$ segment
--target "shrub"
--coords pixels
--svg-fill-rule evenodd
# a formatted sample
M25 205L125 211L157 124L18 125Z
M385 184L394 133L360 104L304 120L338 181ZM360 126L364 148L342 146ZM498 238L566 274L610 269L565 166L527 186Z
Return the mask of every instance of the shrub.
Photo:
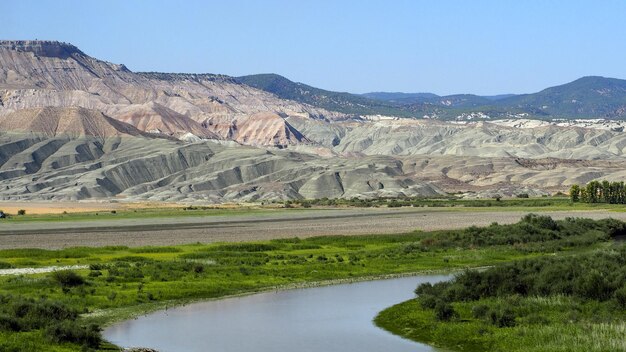
M18 320L14 317L6 315L2 314L4 315L0 315L0 331L18 331L20 330L20 326Z
M437 320L442 321L449 321L453 319L458 317L458 314L453 308L450 304L442 301L438 301L440 302L437 302L434 308L435 312L435 316Z
M19 327L19 331L27 331L44 327L53 322L67 320L75 320L79 314L76 311L58 302L44 300L40 301L36 301L31 299L15 298L10 298L10 304L6 304L3 310L11 317L17 320Z
M85 284L85 279L74 271L70 270L59 270L61 271L56 271L52 273L52 278L57 282L63 287L73 287L83 285Z
M626 286L623 287L615 291L614 295L617 302L621 309L626 309Z
M498 327L511 327L516 326L515 315L511 309L505 308L496 309L490 310L488 314L490 322L494 325Z
M434 309L438 301L436 297L432 295L424 295L420 297L419 302L421 307L425 309Z
M489 308L487 305L481 304L472 307L472 315L474 318L481 319L486 317L488 312L489 312Z
M59 343L67 342L79 344L91 348L98 348L102 340L100 333L101 329L96 325L82 326L74 321L64 321L58 323L49 325L45 330L45 334L47 338L54 342Z
M397 207L402 207L403 205L404 204L400 202L395 200L392 200L392 201L388 203L388 207L392 208Z
M590 270L576 280L574 284L574 293L581 297L598 300L607 300L614 291L610 283L603 274L596 270Z
M17 211L17 215L24 215L26 214L26 210L22 209L20 209Z
M89 269L95 271L99 271L105 269L106 269L106 265L105 265L98 263L93 263L89 265Z
M198 274L204 272L204 266L201 264L195 264L193 267L193 272L198 273Z

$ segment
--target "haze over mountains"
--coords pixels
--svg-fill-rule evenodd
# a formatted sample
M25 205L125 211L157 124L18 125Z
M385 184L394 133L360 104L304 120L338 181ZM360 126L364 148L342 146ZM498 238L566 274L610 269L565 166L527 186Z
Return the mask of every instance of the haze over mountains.
M554 192L596 178L623 180L626 173L626 141L621 120L626 114L626 81L597 77L587 77L533 94L484 97L472 95L437 96L432 94L374 93L359 95L321 90L273 74L236 77L212 74L134 73L122 65L94 59L70 44L47 41L0 41L0 197L7 199L106 199L194 201L210 202L329 197L426 196L464 191L469 196L481 195ZM561 119L553 121L536 121L533 117ZM576 118L599 118L603 120L580 121Z

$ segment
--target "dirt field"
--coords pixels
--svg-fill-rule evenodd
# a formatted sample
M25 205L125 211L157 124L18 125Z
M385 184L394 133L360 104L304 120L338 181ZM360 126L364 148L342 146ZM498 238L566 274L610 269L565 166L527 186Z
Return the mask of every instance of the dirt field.
M83 201L69 202L71 201L57 202L43 201L39 202L33 201L0 201L0 210L10 214L15 214L20 209L25 209L28 214L60 214L64 212L81 212L104 211L124 209L138 209L148 207L180 207L183 205L172 203L157 202L151 203L142 203L138 202L134 203L128 202L121 203L111 202Z
M411 231L416 229L427 230L462 228L473 225L482 226L495 222L502 223L512 223L517 221L528 212L520 211L455 211L435 209L339 209L337 210L319 210L265 214L162 219L141 219L110 221L96 221L12 224L10 229L5 226L0 226L0 248L60 248L80 246L97 246L120 245L135 246L180 244L200 242L205 243L227 241L231 242L293 237L307 237L325 235L352 235L398 233ZM610 217L626 220L626 213L603 211L548 211L543 213L557 219L568 217L587 217L596 219Z

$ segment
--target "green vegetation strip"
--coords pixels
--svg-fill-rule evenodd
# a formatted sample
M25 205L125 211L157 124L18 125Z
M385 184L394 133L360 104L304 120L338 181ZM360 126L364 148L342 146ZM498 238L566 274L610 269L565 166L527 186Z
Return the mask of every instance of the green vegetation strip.
M357 198L345 199L311 199L291 200L279 203L275 202L253 206L238 206L231 208L225 208L217 206L198 206L104 210L83 212L69 212L57 214L30 214L27 207L16 214L8 214L0 210L0 214L4 213L5 218L0 217L0 227L14 223L37 222L84 221L107 220L167 218L218 216L264 215L281 214L287 212L298 212L306 209L313 210L319 210L343 208L400 208L404 207L425 208L441 208L452 211L500 210L505 211L521 211L598 210L625 211L621 204L609 204L609 202L580 202L578 197L574 202L566 196L538 197L531 198L519 197L528 195L522 194L515 198L509 198L505 199L498 196L492 199L460 199L453 195L441 198L425 198L417 197L361 199Z
M568 257L614 247L610 238L624 227L623 223L613 220L596 221L576 219L554 222L543 217L528 216L519 223L461 230L353 237L335 236L311 238L303 240L297 238L250 243L224 244L194 244L179 246L131 248L125 247L75 248L60 250L20 249L0 251L0 268L40 267L70 265L89 265L88 269L39 274L0 277L0 351L50 351L111 350L116 348L101 340L99 327L151 310L188 302L256 292L278 287L289 287L358 280L380 276L432 271L449 271L473 267L488 266L524 259L547 256Z
M398 335L429 344L459 351L626 351L626 246L617 242L612 246L568 256L554 256L534 258L503 264L481 271L470 270L458 275L452 281L433 285L423 284L416 289L417 298L386 309L375 319L378 325ZM547 217L525 218L526 225L517 228L514 235L526 239L578 232L578 235L566 236L570 240L592 242L594 237L620 237L626 235L626 225L616 221L553 221Z

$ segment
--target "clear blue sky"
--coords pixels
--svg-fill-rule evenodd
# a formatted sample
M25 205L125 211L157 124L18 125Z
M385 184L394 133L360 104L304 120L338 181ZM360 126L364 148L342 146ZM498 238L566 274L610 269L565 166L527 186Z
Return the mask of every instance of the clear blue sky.
M487 94L532 92L588 75L626 78L626 1L526 0L473 1L461 0L404 1L382 0L269 0L175 1L1 0L0 5L0 39L50 39L71 42L88 54L108 61L125 64L133 71L220 73L236 76L257 73L278 73L296 81L327 89L359 93L373 91L433 92L440 94L465 93Z

